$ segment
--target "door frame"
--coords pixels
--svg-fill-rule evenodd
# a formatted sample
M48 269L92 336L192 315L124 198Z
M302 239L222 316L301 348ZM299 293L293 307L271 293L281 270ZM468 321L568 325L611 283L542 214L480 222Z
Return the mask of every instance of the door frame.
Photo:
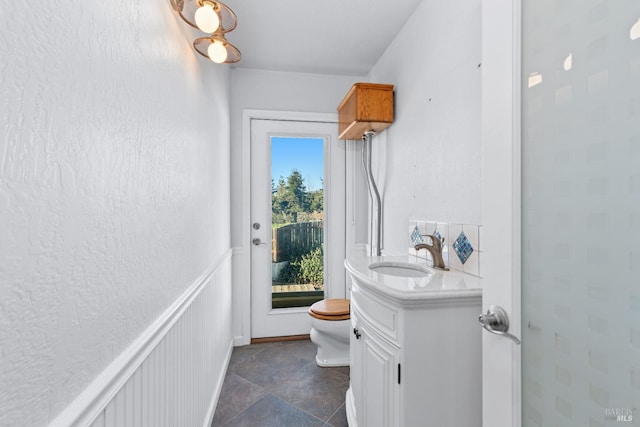
M520 338L521 334L521 109L521 26L522 0L482 0L482 137L483 151L482 168L484 247L483 311L493 304L503 306L509 316L510 324L509 332ZM502 337L483 331L482 349L483 365L482 381L483 385L483 425L495 427L520 427L522 423L521 356L521 347Z
M242 310L239 318L241 322L241 336L234 338L234 346L248 345L251 341L251 275L250 271L251 261L251 159L251 119L294 121L323 122L338 123L338 113L302 112L271 110L242 109L242 181L241 185L242 197L241 223L245 225L241 226L241 239L242 243L237 252L238 256L237 265L234 265L234 271L237 275L234 281L239 287L237 294L239 301L233 304L234 308ZM330 296L325 294L326 298Z

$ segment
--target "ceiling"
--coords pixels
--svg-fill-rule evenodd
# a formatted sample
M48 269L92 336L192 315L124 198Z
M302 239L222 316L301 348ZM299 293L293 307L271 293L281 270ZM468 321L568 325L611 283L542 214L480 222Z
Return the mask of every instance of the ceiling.
M234 10L238 17L238 27L227 35L227 39L242 51L242 60L234 67L295 72L363 76L369 72L422 0L325 0L321 1L299 0L226 0L226 4Z

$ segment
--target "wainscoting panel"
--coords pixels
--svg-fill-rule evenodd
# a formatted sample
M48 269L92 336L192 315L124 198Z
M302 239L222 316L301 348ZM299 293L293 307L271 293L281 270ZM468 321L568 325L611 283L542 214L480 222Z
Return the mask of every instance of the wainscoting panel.
M233 346L231 331L231 257L229 252L218 264L213 266L194 283L153 325L96 379L50 426L133 427L210 426Z
M205 426L210 424L215 403L219 394L231 349L230 318L230 267L226 263L214 273L194 298L181 316L94 422L91 427L193 426Z

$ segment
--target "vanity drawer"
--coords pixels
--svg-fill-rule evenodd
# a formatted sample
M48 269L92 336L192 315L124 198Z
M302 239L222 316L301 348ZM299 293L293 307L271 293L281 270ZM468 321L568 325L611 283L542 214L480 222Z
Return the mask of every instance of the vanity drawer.
M398 334L399 314L396 308L387 304L364 292L359 287L355 286L352 289L351 299L352 311L355 310L359 319L368 323L383 336L393 341L398 341Z

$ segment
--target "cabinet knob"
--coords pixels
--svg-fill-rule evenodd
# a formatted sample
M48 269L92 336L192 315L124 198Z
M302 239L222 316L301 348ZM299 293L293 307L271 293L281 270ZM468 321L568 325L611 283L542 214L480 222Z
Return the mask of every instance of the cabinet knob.
M354 334L357 340L358 339L361 337L361 334L357 328L354 328L353 331Z

